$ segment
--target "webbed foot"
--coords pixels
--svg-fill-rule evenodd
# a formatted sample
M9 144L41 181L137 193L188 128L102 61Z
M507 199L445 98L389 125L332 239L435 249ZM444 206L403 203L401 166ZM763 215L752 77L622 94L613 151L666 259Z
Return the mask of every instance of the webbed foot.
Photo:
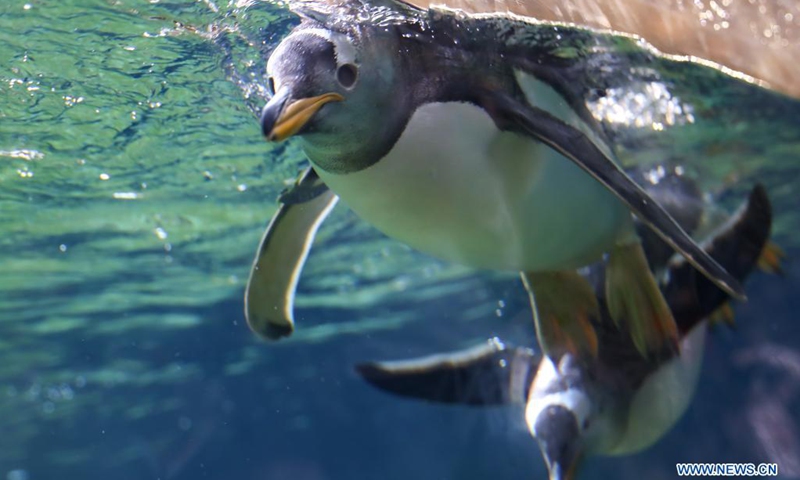
M758 260L758 267L763 271L767 273L777 274L782 276L784 273L782 268L786 255L782 249L778 245L773 242L768 242L764 247Z
M708 317L708 322L712 327L716 327L720 325L725 325L732 329L736 327L735 318L735 313L730 302L725 302Z
M598 349L597 335L591 322L591 318L599 318L599 308L596 296L589 282L574 271L559 271L555 272L522 272L521 277L529 295L533 311L538 341L544 353L553 359L558 359L567 352L583 358L587 356L596 357Z
M678 330L671 312L650 270L641 243L617 245L609 256L606 273L606 297L610 316L618 327L627 328L636 347L643 356L648 357L660 355L664 352L674 353L678 351Z

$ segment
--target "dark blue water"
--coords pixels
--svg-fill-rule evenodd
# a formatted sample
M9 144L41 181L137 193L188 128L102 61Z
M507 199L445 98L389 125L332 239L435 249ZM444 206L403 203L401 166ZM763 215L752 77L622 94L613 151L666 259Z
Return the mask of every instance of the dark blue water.
M263 105L263 58L295 20L279 7L257 3L226 6L205 2L5 2L0 7L0 405L0 478L21 479L421 479L544 478L544 464L517 407L447 407L394 398L358 380L352 366L367 360L406 358L462 348L494 335L516 345L534 345L528 299L515 276L473 271L433 260L386 239L341 206L321 230L298 290L297 331L291 340L268 344L257 340L245 326L241 296L260 233L274 211L277 194L305 162L296 144L269 146L262 141L254 110ZM705 364L694 402L677 426L652 448L631 457L587 459L580 478L674 478L676 462L778 462L784 479L800 477L800 346L798 266L789 262L783 278L756 272L746 284L750 302L736 306L737 328L717 328L708 339ZM667 146L718 197L723 209L737 204L755 181L765 182L775 204L774 237L792 259L799 256L797 200L800 145L795 107L775 96L753 97L752 104L719 105L711 92L700 92L695 129L678 127L638 143L644 164ZM750 113L739 117L715 117L708 112Z
M404 328L365 334L340 335L318 344L261 345L246 330L225 320L241 315L238 297L199 310L202 325L185 332L140 332L112 342L66 334L51 341L70 345L69 366L78 371L145 357L150 367L140 377L174 369L173 378L145 388L113 381L72 385L75 399L50 399L59 415L45 414L46 399L16 401L17 419L4 418L4 441L20 454L3 462L4 469L25 468L32 478L277 478L324 479L375 478L420 479L539 478L545 474L536 446L525 430L520 410L510 407L477 408L432 406L421 402L399 400L369 388L354 376L351 365L367 359L400 358L456 348L468 341L494 334L519 342L532 341L526 330L529 322L524 293L516 282L486 282L482 288L507 301L505 317L463 323L457 311L472 291L415 305L417 319ZM751 302L737 307L737 331L718 330L709 339L705 365L694 403L673 431L652 448L640 454L622 458L589 458L584 467L584 478L674 478L674 463L690 461L706 462L775 461L774 445L765 442L764 433L781 447L791 447L798 418L798 371L800 359L792 346L800 332L790 313L798 309L796 269L788 271L789 280L757 274L748 285ZM300 324L335 324L343 320L366 320L382 313L307 309L299 313ZM250 356L253 368L242 374L226 373L224 366L244 356ZM37 432L20 445L13 438L28 428L20 422L32 422ZM31 396L24 378L11 382L20 397ZM74 408L69 403L81 398L91 398L91 408ZM153 315L175 313L170 308Z

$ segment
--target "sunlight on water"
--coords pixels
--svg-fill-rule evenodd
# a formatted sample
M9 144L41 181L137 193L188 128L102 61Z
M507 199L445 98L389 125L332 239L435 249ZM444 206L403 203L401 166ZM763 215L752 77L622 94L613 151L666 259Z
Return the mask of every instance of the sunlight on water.
M673 97L663 83L654 82L625 88L609 89L597 102L589 104L590 111L597 120L613 124L619 124L626 127L648 127L658 131L662 130L666 127L694 122L691 105L683 105L679 98Z

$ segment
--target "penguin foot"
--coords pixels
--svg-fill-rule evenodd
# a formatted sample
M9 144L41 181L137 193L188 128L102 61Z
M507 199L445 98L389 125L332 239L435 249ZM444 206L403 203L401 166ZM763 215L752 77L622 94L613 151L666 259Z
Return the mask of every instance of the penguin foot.
M598 349L597 335L591 322L592 318L599 319L599 306L594 292L589 282L574 271L559 271L557 272L522 272L521 277L530 298L538 340L541 348L547 356L556 361L567 352L582 358L596 357Z
M610 315L619 329L623 326L628 329L632 340L638 351L645 357L657 356L666 353L673 354L678 352L678 334L677 325L650 269L641 244L637 243L616 246L609 257L606 273L606 297Z
M776 244L772 242L768 242L764 247L758 260L758 267L763 271L773 274L777 274L781 276L784 274L782 265L786 256L784 251Z
M708 317L709 324L713 327L720 325L726 325L730 328L734 329L736 327L734 310L729 302L725 302Z

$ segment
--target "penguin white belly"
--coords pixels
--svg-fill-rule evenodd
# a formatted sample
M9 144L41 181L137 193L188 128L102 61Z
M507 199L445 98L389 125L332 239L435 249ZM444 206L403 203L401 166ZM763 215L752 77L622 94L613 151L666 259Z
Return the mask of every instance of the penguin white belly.
M599 183L573 163L545 145L521 135L500 131L487 113L472 104L451 102L424 104L412 116L405 130L388 155L375 164L361 171L339 175L318 169L319 177L359 215L385 233L422 251L444 259L483 268L536 271L575 268L598 258L630 227L631 217L625 206Z
M701 323L683 338L680 345L681 354L664 365L647 379L633 399L628 416L627 428L620 440L611 451L603 452L611 455L619 455L633 453L645 449L657 441L670 430L686 411L693 397L701 369L706 333L706 323Z

